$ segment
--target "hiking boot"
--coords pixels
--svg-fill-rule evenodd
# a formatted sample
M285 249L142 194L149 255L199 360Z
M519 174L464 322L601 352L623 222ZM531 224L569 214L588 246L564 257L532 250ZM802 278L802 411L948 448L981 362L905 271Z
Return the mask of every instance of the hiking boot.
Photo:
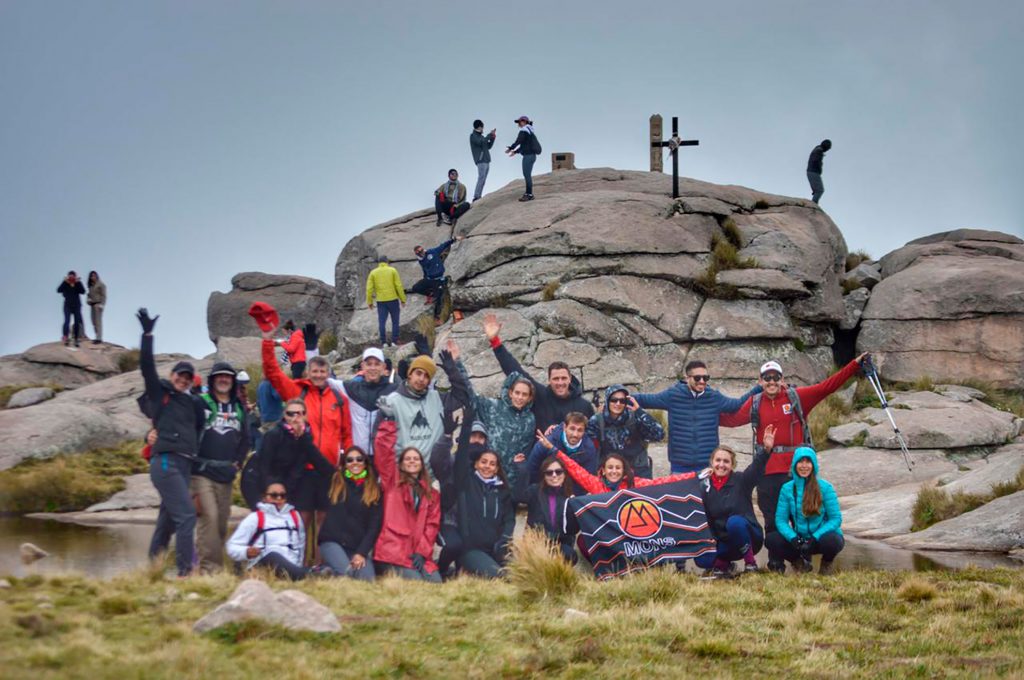
M69 340L68 336L62 336L62 342L64 346L69 346Z
M749 563L745 563L744 568L744 574L758 573L762 571L756 562L751 562Z
M809 573L813 571L813 566L810 560L805 559L801 559L793 563L794 570L798 573Z
M446 214L442 214L442 219L444 224L449 225L453 224L452 223L451 218Z
M733 565L730 563L727 568L713 568L712 573L713 578L718 579L730 579L734 578Z
M439 215L437 215L436 224L437 227L441 226L442 222L442 217L439 213Z
M785 570L785 563L782 561L775 561L769 560L767 566L767 570L772 573L784 574Z
M829 576L835 574L835 567L832 561L824 561L820 562L818 574L824 576Z
M532 195L528 194L525 194L517 200L520 202L524 202L529 201L533 199Z
M93 346L94 345L98 345L103 343L101 342L103 341L96 339L92 341Z

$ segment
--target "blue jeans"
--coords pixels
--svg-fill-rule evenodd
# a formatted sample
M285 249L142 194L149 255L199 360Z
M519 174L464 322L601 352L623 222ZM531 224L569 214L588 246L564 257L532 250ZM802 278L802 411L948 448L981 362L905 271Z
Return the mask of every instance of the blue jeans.
M400 318L400 301L397 299L387 302L377 302L378 322L381 345L386 344L386 321L390 315L392 327L392 342L397 343L398 339Z
M760 551L763 545L763 533L759 526L752 524L744 517L737 515L731 515L727 522L726 537L718 541L715 558L726 561L733 561L741 559L746 552L748 546L755 554Z
M532 171L536 158L536 154L524 154L522 158L522 164L523 174L525 181L525 193L529 195L533 193Z
M65 305L63 309L63 314L62 337L78 341L81 337L84 330L84 324L80 306L76 308ZM73 330L73 337L68 334Z
M475 163L478 171L478 177L474 192L473 201L477 200L481 198L486 180L489 172L489 164L487 162Z
M333 571L342 576L349 576L355 579L372 582L375 578L372 560L368 559L361 569L351 569L351 558L355 553L346 549L336 542L324 542L319 544L320 554L323 560Z
M161 498L160 507L149 550L149 558L155 558L167 549L172 533L175 537L176 563L179 576L186 576L192 571L194 550L194 534L197 518L190 490L190 485L192 461L176 453L161 453L153 455L150 461L150 477Z

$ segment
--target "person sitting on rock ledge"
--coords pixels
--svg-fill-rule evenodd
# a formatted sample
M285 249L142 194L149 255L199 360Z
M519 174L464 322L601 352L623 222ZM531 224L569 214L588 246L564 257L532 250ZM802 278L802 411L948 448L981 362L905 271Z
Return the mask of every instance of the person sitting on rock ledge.
M440 316L446 285L444 260L445 252L457 241L461 241L464 237L460 235L446 241L431 249L424 249L422 245L415 245L414 253L423 272L423 277L412 286L409 292L426 296L426 304L433 302L433 314L436 326L441 324Z
M448 170L448 181L442 184L435 192L435 211L437 215L436 225L440 226L443 222L454 227L461 216L471 209L471 205L466 201L467 191L465 185L458 181L458 172L455 168Z
M286 487L281 482L272 482L266 488L263 501L258 504L257 510L243 519L225 545L226 551L232 560L245 564L246 570L262 567L268 568L281 578L287 578L293 581L303 580L310 571L303 566L306 538L305 527L299 514L287 501Z

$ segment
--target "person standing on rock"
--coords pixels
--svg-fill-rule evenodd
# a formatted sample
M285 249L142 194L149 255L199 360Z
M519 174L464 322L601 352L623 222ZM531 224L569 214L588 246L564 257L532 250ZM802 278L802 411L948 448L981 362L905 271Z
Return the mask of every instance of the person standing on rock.
M608 387L605 394L605 402L602 412L591 416L587 428L587 437L593 440L602 459L612 453L617 453L627 460L637 477L649 479L653 476L652 462L647 453L648 443L662 441L665 436L664 429L659 422L643 410L623 385L616 384Z
M425 295L427 305L433 301L433 314L436 326L441 324L440 316L446 287L444 258L447 250L457 241L461 241L465 236L459 235L454 238L443 242L439 245L428 250L421 245L414 246L414 253L423 272L423 278L416 282L410 290L411 293Z
M217 572L223 568L223 547L226 542L232 495L232 484L236 473L244 463L249 450L249 430L245 408L238 398L237 373L228 362L217 362L213 366L207 380L208 391L201 396L205 409L205 422L197 459L193 467L190 488L195 500L198 518L196 539L200 571L205 574Z
M681 381L661 392L651 394L643 393L632 395L641 408L664 410L668 412L669 428L668 457L672 473L698 472L705 467L711 454L719 445L719 418L722 413L733 413L739 410L750 396L762 390L758 385L738 399L730 398L708 386L711 377L705 362L695 360L689 362L685 368L686 382Z
M378 266L370 272L367 279L366 290L366 300L368 309L373 309L375 299L377 305L380 342L382 346L397 345L400 325L400 306L405 306L406 296L401 279L396 269L390 266L388 257L382 254L378 258ZM386 328L386 323L389 316L392 324L391 342L387 343Z
M76 272L72 270L67 275L57 289L57 293L64 297L63 310L62 343L68 347L73 339L74 347L79 347L81 338L84 332L81 310L82 305L80 296L87 293L81 281L77 276Z
M541 145L536 135L533 124L529 117L524 115L514 121L519 127L519 132L513 144L506 148L506 153L513 158L518 152L522 157L522 167L525 184L525 194L518 200L522 202L534 200L533 190L532 171L537 157L542 151Z
M807 167L807 176L812 192L812 201L817 204L824 192L824 187L822 179L824 154L830 150L832 146L831 140L825 139L819 145L815 146L809 156Z
M443 222L454 227L457 223L458 219L472 207L466 200L467 190L464 184L458 181L458 172L455 168L448 170L448 180L435 190L435 211L437 215L436 226L440 226Z
M279 345L286 352L291 368L292 379L297 379L303 377L306 366L307 357L306 352L306 346L304 334L301 329L297 329L293 320L289 319L283 324L283 329L289 332L289 336L287 340L275 340L275 344Z
M572 376L568 365L560 361L552 362L548 367L548 385L544 385L532 377L511 354L503 344L499 336L501 325L494 314L487 314L483 323L484 332L501 367L506 376L516 373L520 373L534 384L535 390L533 408L537 426L544 434L548 434L557 426L563 422L568 414L574 412L582 413L588 418L594 414L594 409L590 402L583 397L581 384L576 377Z
M385 357L381 349L370 346L363 351L359 367L359 377L345 381L329 378L328 383L347 397L349 404L353 444L359 447L369 455L373 456L373 434L376 428L378 413L378 400L396 390L398 385L387 380Z
M90 271L88 278L88 286L87 303L90 307L91 322L94 328L94 338L92 342L94 345L102 343L102 317L106 302L107 295L105 283L101 279L96 271Z
M491 160L490 151L496 139L496 129L492 129L486 136L483 132L485 123L478 119L473 121L473 130L469 140L474 163L478 171L478 177L473 197L474 202L481 199Z
M839 390L856 375L868 353L863 353L827 379L817 384L804 387L791 387L786 384L781 365L774 360L761 365L759 384L763 391L746 402L741 409L733 414L724 414L718 419L721 427L734 427L747 424L752 424L754 447L765 444L765 431L772 426L776 432L772 446L768 448L769 456L765 473L757 484L758 505L765 520L765 533L775 532L774 519L781 487L788 481L794 451L799 447L813 445L807 423L810 412L831 394ZM782 555L769 553L768 570L779 572L785 570Z
M157 433L150 460L150 478L160 497L159 511L149 550L150 560L156 560L167 550L172 533L175 539L177 573L179 577L187 577L192 571L196 514L190 490L191 471L199 450L199 440L205 424L205 407L203 401L190 393L195 369L190 362L180 361L173 366L170 381L160 379L157 373L153 349L153 330L159 316L150 317L146 309L141 307L136 314L143 331L140 346L140 370L144 380L147 409Z

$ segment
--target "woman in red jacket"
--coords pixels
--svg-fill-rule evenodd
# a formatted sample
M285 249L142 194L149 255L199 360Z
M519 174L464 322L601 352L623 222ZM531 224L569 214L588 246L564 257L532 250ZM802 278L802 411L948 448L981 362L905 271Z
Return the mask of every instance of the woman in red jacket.
M306 367L306 344L303 330L296 328L294 322L288 319L283 326L284 330L289 331L290 335L287 340L280 340L274 341L284 349L287 354L291 367L292 378L297 379L302 378Z
M679 473L661 478L649 479L635 477L630 464L619 453L612 453L605 457L598 470L598 475L594 475L560 451L555 454L572 479L588 494L596 494L621 489L643 487L679 481L696 477L696 473L692 472Z
M441 577L437 566L432 560L434 544L440 527L441 510L439 493L431 487L422 453L413 447L406 447L397 463L395 453L396 423L386 416L377 430L373 459L384 495L383 524L373 552L374 559L379 572L389 572L408 579L441 583Z

